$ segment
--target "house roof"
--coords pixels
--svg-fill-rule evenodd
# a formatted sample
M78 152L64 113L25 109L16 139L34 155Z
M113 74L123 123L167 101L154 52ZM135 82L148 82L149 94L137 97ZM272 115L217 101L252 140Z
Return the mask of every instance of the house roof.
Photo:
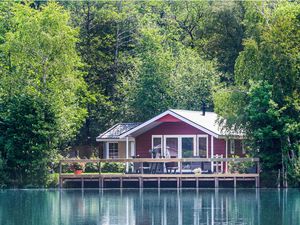
M171 116L178 119L207 133L215 137L222 137L227 135L236 136L243 136L243 134L237 131L225 132L217 121L219 116L213 112L207 112L203 115L202 111L195 111L174 109L170 109L143 123L124 123L118 124L111 128L107 131L97 137L97 141L99 139L114 138L118 139L120 138L124 138L128 136L136 136L147 131L156 126L164 122L163 118L166 118L167 116Z
M205 112L205 115L203 116L201 111L180 110L173 109L169 110L177 114L182 117L183 117L196 124L218 135L224 135L224 133L222 130L222 129L217 122L218 116L216 113L212 112Z
M98 136L97 139L118 139L120 136L121 135L126 132L129 131L134 128L141 124L142 123L119 123L110 128L109 129Z

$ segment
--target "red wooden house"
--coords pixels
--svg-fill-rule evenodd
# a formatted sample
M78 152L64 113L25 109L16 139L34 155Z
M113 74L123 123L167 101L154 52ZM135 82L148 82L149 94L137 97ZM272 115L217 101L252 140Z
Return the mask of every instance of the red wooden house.
M143 123L121 123L117 124L98 136L97 141L102 143L103 149L103 158L130 158L135 157L148 158L153 157L153 152L157 153L155 157L176 158L188 158L192 157L209 158L219 157L222 158L230 158L233 154L242 156L245 152L243 146L243 135L237 132L225 133L217 122L218 115L213 112L206 112L170 109Z

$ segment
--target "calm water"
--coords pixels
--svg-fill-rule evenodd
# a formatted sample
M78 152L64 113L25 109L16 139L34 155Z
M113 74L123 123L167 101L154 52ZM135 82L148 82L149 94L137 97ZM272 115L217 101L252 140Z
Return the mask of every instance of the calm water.
M296 189L282 190L272 189L266 190L245 189L195 190L173 190L87 190L83 191L79 190L8 190L0 191L0 225L54 225L58 224L62 225L94 225L98 224L145 225L167 224L174 225L192 224L196 225L205 224L258 224L275 225L279 224L296 225L300 225L300 191Z

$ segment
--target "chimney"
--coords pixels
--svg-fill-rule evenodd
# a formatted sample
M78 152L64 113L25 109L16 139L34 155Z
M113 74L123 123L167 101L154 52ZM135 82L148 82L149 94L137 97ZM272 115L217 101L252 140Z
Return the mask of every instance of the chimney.
M202 115L205 116L206 108L205 101L202 100Z

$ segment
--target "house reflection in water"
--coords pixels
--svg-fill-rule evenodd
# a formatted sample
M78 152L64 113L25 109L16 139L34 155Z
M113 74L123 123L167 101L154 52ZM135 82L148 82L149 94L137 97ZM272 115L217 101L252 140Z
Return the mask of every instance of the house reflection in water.
M81 192L81 196L72 192L66 191L61 192L61 219L63 224L77 224L75 220L79 218L87 224L91 225L96 224L149 225L160 224L165 225L169 224L172 225L195 224L193 225L208 224L260 224L259 217L260 200L259 189L254 189L242 190L235 189L187 190L174 189L170 190L156 190L152 189L130 190L110 190L90 191ZM67 217L68 213L71 217Z

